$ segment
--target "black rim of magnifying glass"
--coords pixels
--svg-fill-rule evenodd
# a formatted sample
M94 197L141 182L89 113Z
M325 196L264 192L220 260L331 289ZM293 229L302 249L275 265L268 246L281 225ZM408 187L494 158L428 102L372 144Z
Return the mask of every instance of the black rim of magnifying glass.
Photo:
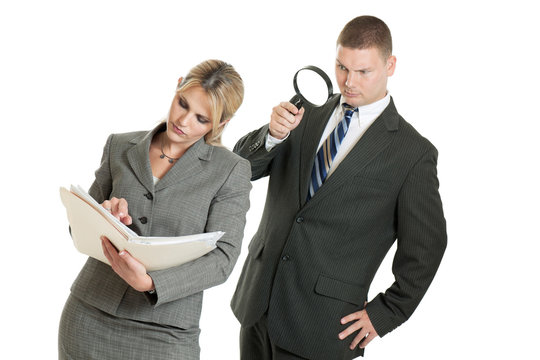
M309 65L304 67L297 71L294 76L293 83L294 89L299 98L305 103L306 103L313 107L319 107L323 105L317 105L312 103L305 98L301 93L297 85L297 76L300 72L305 70L309 70L313 71L323 78L326 83L328 90L328 97L325 103L330 99L333 94L333 88L332 83L330 79L326 73L321 69L313 65Z

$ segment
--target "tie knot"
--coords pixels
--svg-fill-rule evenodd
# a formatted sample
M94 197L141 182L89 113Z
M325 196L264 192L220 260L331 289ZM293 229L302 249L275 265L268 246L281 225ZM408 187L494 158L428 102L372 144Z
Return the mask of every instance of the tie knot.
M358 111L358 108L355 108L350 105L346 103L343 103L343 107L345 111L345 116L350 117L351 117L354 112Z

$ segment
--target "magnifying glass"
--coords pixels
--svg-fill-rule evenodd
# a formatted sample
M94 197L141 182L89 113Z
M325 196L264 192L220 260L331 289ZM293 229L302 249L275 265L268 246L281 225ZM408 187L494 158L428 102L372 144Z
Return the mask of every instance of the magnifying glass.
M295 73L293 80L293 84L296 94L291 98L290 102L296 106L298 110L306 103L313 107L318 107L322 106L330 99L333 94L333 88L331 80L325 72L316 66L309 65L302 68Z

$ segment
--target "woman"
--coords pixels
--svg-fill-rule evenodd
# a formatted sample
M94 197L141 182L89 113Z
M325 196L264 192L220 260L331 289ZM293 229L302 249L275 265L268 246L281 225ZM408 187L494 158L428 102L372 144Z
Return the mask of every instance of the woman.
M143 265L125 251L117 252L107 238L102 238L103 251L111 266L89 257L73 285L62 315L59 332L59 359L198 359L200 350L198 344L200 316L203 290L224 282L231 272L240 252L246 213L249 207L249 197L251 172L249 162L220 146L222 130L243 101L243 84L241 78L231 65L215 60L208 60L194 67L185 79L181 78L167 119L150 132L136 132L110 135L106 143L101 163L89 192L95 199L138 234L145 236L176 236L224 230L225 234L217 243L217 248L200 258L180 266L160 271L147 272Z

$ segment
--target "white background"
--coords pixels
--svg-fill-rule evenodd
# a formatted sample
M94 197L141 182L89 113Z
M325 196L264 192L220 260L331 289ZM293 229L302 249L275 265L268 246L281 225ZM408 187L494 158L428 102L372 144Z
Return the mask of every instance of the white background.
M0 4L0 83L2 227L0 322L3 332L0 359L56 359L58 322L69 288L86 258L75 251L67 231L67 221L57 188L74 183L89 187L99 163L104 142L109 133L149 129L167 113L178 78L203 59L218 58L232 63L245 80L245 101L225 132L224 144L230 149L239 137L267 122L272 106L293 96L292 76L299 67L313 63L333 76L335 41L344 24L357 15L370 14L382 18L392 30L398 69L388 85L400 113L438 147L440 188L448 224L449 246L433 284L411 320L384 338L374 340L367 350L367 359L537 359L539 311L538 158L539 27L533 1L282 1L237 3L233 1L19 1ZM247 244L257 228L265 198L266 180L254 183L242 254L230 279L223 285L206 291L201 322L201 359L238 359L238 325L228 306L247 252ZM390 254L383 264L370 290L370 299L392 283Z

